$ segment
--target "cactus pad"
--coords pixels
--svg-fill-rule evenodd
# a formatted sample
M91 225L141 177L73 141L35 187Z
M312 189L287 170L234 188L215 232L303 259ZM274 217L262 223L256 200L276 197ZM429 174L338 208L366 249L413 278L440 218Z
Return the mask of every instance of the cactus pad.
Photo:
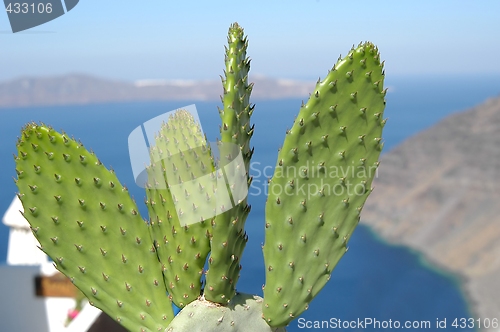
M51 257L60 271L71 279L74 284L87 296L91 304L101 309L129 330L138 331L155 331L163 329L173 317L172 307L166 293L160 264L146 224L139 214L136 206L113 172L106 169L94 154L89 152L78 142L44 125L28 124L23 130L17 144L18 154L15 158L19 195L24 207L24 215L30 224L33 233L41 245L41 249Z
M218 179L215 172L211 152L199 125L190 113L183 109L175 112L161 128L156 138L155 146L151 150L151 164L147 169L148 174L147 197L146 203L149 211L152 234L164 272L167 289L174 303L181 308L199 297L201 290L201 279L206 258L210 250L211 225L210 221L215 214L213 210Z
M182 310L174 319L164 332L189 332L193 331L202 332L204 331L209 332L215 331L224 332L286 332L285 328L272 328L265 323L261 318L262 312L262 298L252 295L238 293L232 299L227 306L223 306L201 299L191 303Z
M303 105L291 129L287 131L285 141L280 151L274 175L269 184L269 193L266 205L266 237L263 249L266 267L266 282L264 290L264 319L272 326L284 326L303 312L329 279L332 270L347 250L347 244L359 220L362 207L371 190L371 183L375 175L382 146L381 137L384 124L383 113L385 105L383 85L383 68L377 48L372 43L364 43L352 49L344 59L340 59L324 80L318 82L313 93L307 103Z

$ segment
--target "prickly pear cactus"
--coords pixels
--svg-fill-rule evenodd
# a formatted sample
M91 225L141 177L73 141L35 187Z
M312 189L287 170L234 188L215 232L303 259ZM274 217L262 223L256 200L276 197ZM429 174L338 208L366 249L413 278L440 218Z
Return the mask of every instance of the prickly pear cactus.
M210 332L214 331L225 332L286 332L285 328L273 328L266 324L262 317L262 298L254 295L238 293L230 301L227 306L223 306L204 299L200 299L191 303L187 306L178 314L165 331L166 332L189 332L193 331L202 332Z
M217 215L213 221L211 245L211 251L206 279L205 296L207 300L223 304L227 303L235 293L235 289L239 276L241 266L240 260L248 238L244 230L244 224L250 210L246 197L246 191L251 182L248 173L250 161L253 152L250 148L250 140L253 134L253 128L250 124L250 119L253 109L249 102L252 86L248 84L248 74L250 67L250 60L246 57L247 41L242 28L236 22L229 28L228 41L229 45L226 50L225 61L226 67L223 82L224 93L222 97L223 109L219 111L222 122L221 129L221 159L229 154L242 153L243 163L236 166L243 171L241 176L237 170L225 175L232 180L228 185L228 190L233 193L233 200L235 207L224 213ZM239 146L239 151L229 151L233 144ZM244 184L244 188L231 188L231 186Z
M347 250L347 244L359 220L361 210L370 191L382 145L383 112L384 108L383 68L377 48L371 43L361 44L338 62L323 81L319 81L309 100L301 109L280 150L274 175L270 182L266 211L264 252L266 275L264 298L235 292L241 266L240 261L247 240L244 224L250 210L246 197L252 179L248 175L251 156L250 140L254 132L249 120L254 109L249 102L252 85L248 83L249 61L246 55L247 41L242 28L236 23L230 26L222 98L220 156L215 158L198 125L188 111L178 111L160 128L150 151L151 163L147 168L146 203L150 217L147 222L140 217L136 206L113 172L106 169L93 153L87 151L82 144L42 124L27 124L17 144L16 181L27 220L42 249L88 298L91 304L101 309L131 331L241 331L283 332L287 324L302 313L328 280L335 265ZM173 319L172 302L184 309ZM204 289L201 282L205 264L209 264Z
M359 220L362 207L371 190L371 183L375 175L382 146L382 129L385 123L383 116L385 91L383 87L383 68L377 48L372 43L364 43L352 49L344 59L340 59L324 80L318 82L314 91L307 103L303 105L291 129L287 131L286 138L279 154L275 172L269 184L269 193L266 205L265 242L263 249L266 268L266 282L264 290L264 319L272 326L284 326L301 314L330 278L332 270L348 248L347 244Z
M18 154L15 158L19 197L23 204L25 218L29 221L33 233L41 245L41 249L53 259L58 270L70 278L75 285L87 296L91 304L101 309L129 330L138 331L155 331L163 329L173 317L171 303L167 297L160 264L146 224L140 216L136 206L113 172L107 170L93 153L88 152L81 144L49 127L32 123L23 128L21 137L17 143Z
M211 224L207 217L199 217L211 211L209 202L213 201L214 189L217 185L211 152L199 125L188 111L181 110L174 113L162 127L151 150L151 164L147 169L148 174L147 197L146 202L149 212L152 235L162 266L168 291L174 303L180 308L197 299L201 292L201 279L206 258L210 250Z

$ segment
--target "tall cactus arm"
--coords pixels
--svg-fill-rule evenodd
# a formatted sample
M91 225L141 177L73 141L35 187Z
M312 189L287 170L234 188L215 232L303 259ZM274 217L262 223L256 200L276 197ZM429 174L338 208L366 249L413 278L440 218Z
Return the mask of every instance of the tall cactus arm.
M248 81L248 75L250 68L250 61L246 55L248 43L243 30L236 22L229 29L225 61L226 66L223 84L224 93L222 97L223 105L220 115L222 121L221 130L221 159L230 154L241 153L240 164L228 171L234 174L226 174L227 178L231 179L227 189L232 192L235 206L226 212L216 216L213 221L211 251L206 279L205 295L206 299L217 303L226 304L235 295L235 287L239 277L240 269L240 260L248 238L244 231L244 225L250 209L246 197L246 192L251 181L248 174L250 162L253 151L250 147L250 140L253 134L253 127L250 123L250 118L253 112L253 107L249 102L252 86ZM234 169L244 169L243 176ZM234 145L238 147L236 152L230 147ZM241 187L235 190L233 185ZM243 195L234 195L239 192Z

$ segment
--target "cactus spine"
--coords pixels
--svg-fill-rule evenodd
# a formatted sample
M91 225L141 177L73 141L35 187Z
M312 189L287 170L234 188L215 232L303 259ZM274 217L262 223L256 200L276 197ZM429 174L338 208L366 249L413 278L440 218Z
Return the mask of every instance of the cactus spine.
M264 251L266 278L263 298L235 292L240 270L240 259L247 241L244 224L250 210L246 197L251 181L248 172L253 150L249 147L254 128L249 122L254 108L249 102L252 85L248 84L249 60L246 56L247 40L241 27L236 22L229 29L225 76L222 80L224 91L222 96L220 158L215 158L198 125L187 111L177 111L160 128L150 151L151 163L147 168L146 200L150 220L142 220L135 204L112 171L108 171L94 154L86 150L83 145L43 124L28 123L17 143L16 170L20 198L33 233L56 265L88 298L90 303L100 308L131 331L241 331L285 332L284 327L303 312L329 279L333 269L348 248L347 243L358 223L361 210L371 188L382 146L383 111L385 106L384 73L377 47L367 42L352 49L345 58L339 60L323 81L319 81L308 101L301 109L280 150L274 174L270 182L266 210ZM218 205L219 193L227 191L231 207ZM171 302L184 309L177 317L173 317ZM207 257L206 286L202 288L201 278ZM220 170L216 170L216 161L220 161Z
M269 186L269 193L266 205L266 237L263 249L266 267L266 283L264 291L264 317L271 326L284 326L303 312L329 279L332 270L348 248L347 243L359 220L362 207L371 190L371 183L378 165L378 157L382 148L381 137L384 121L382 116L385 104L383 85L383 70L378 51L372 43L364 43L352 49L344 59L340 59L324 80L318 82L314 91L307 103L303 105L291 129L287 131L285 140L279 154L275 172Z

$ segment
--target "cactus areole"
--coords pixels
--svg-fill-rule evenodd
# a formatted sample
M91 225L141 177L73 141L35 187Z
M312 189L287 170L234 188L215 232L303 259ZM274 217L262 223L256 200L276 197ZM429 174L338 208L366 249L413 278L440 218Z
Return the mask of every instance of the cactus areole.
M255 107L249 102L253 84L248 83L250 61L246 54L248 42L240 26L236 22L230 26L225 58L219 147L222 159L235 160L234 155L241 156L235 168L218 171L219 165L199 126L188 112L178 110L158 130L155 143L150 149L151 163L147 167L146 199L149 218L142 219L135 204L112 170L107 169L95 155L78 142L44 124L29 123L23 129L17 143L16 182L26 218L43 251L52 258L57 268L85 294L91 304L101 309L130 331L284 331L286 326L303 312L329 279L333 269L348 248L348 242L359 221L361 210L370 191L382 146L383 115L385 100L383 65L376 47L367 41L351 49L345 58L340 58L324 80L318 82L307 103L303 104L279 152L274 175L270 180L266 205L264 254L266 278L263 297L237 293L236 286L241 269L240 260L248 238L243 227L250 210L245 195L241 196L231 183L220 181L230 178L243 184L239 191L246 192L252 180L248 173L253 151L250 141L255 129L250 120ZM218 210L209 204L223 188L231 192L232 208ZM172 302L183 310L174 318Z

